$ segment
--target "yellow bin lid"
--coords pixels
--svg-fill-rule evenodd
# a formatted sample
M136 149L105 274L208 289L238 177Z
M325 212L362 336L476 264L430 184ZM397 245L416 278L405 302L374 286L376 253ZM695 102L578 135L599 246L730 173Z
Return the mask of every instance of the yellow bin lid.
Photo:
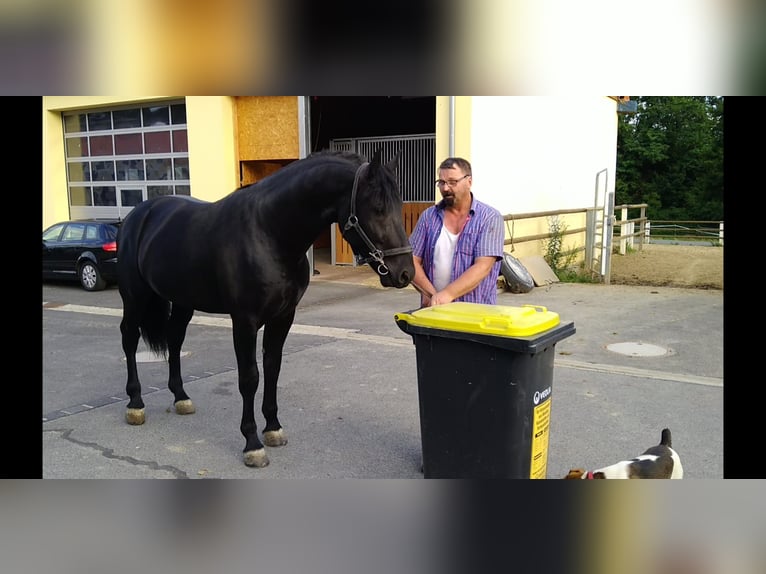
M520 307L482 304L465 302L454 302L447 304L434 306L395 315L395 321L403 321L413 326L505 337L523 337L532 336L557 326L560 321L559 315L542 306L524 305Z

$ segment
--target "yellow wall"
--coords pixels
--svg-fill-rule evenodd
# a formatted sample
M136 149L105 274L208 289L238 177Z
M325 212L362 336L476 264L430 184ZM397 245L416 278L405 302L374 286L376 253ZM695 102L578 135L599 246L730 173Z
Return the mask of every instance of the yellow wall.
M614 190L617 124L616 104L613 98L604 96L568 97L454 96L454 125L450 121L450 96L436 96L436 165L450 154L450 134L454 135L454 155L468 159L474 167L473 190L477 198L496 208L505 216L570 209L582 209L593 206L596 175L606 169L609 177L598 181L610 192ZM547 241L538 239L518 242L521 238L551 233L551 222L548 216L511 220L506 221L506 250L519 257L543 254ZM573 232L586 226L585 213L558 215L561 230ZM580 248L585 244L585 231L564 235L562 251ZM434 198L439 201L440 195L435 189ZM583 259L581 251L576 260Z
M472 97L468 96L455 96L455 123L454 127L455 137L455 144L454 157L462 157L471 161L471 131ZM436 96L436 139L435 143L436 161L434 168L434 174L436 178L437 166L450 155L450 96Z
M228 96L191 96L186 98L186 106L188 133L191 195L206 201L215 201L238 188L239 176L236 158L235 108L234 98Z

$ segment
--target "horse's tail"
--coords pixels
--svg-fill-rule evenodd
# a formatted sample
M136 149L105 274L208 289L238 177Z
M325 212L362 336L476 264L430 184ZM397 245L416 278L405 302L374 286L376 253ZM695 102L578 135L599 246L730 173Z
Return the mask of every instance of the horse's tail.
M149 299L145 307L139 326L142 337L144 341L151 351L158 355L166 358L168 349L167 335L167 331L170 309L170 303L157 295L152 295Z

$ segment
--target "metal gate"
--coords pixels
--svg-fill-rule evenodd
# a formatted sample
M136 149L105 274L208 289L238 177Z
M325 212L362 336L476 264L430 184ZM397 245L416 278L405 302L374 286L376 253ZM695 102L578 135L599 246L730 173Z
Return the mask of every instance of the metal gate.
M608 171L606 168L596 173L594 207L587 212L586 255L586 261L593 273L598 274L607 286L610 282L610 272L613 231L615 219L614 212L615 199L614 192L608 192Z
M383 162L388 161L400 152L397 177L404 204L403 215L406 233L410 235L420 214L435 202L434 174L436 166L435 147L435 134L422 134L418 135L331 139L329 143L329 149L337 151L351 151L370 159L376 151L381 150ZM331 242L332 264L355 264L352 249L342 237L338 225L333 223L331 233Z

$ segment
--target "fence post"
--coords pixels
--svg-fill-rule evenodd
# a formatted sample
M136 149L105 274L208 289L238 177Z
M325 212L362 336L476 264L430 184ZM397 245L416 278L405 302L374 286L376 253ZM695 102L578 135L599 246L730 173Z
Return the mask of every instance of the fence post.
M719 224L719 245L722 246L724 245L724 223L722 220Z
M595 244L596 222L595 211L589 208L586 212L586 224L585 253L585 261L589 270L594 270L594 254Z
M627 224L620 224L620 236L619 253L624 256L626 252L627 236L629 232ZM621 221L625 221L627 218L627 211L628 211L626 207L621 207Z
M647 221L645 225L645 243L648 244L650 243L651 229L651 222Z

